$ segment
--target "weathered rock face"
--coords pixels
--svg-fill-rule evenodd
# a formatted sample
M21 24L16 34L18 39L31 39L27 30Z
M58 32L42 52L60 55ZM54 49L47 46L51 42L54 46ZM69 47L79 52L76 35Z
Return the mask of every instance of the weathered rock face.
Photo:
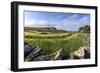
M35 46L25 45L24 47L24 51L27 52L31 51L32 49L37 48Z
M44 61L53 60L53 56L49 55L40 55L40 56L34 59L34 61Z
M33 46L25 45L24 48L25 49L24 52L25 57L24 60L27 61L42 61L55 60L61 60L74 59L86 59L90 58L90 48L85 46L80 48L78 49L80 50L74 51L74 52L70 54L62 48L52 54L48 55L46 55L42 53L42 49L41 48L37 46Z
M89 46L90 46L90 33L81 33L80 37L81 35L84 39L86 44L84 45Z
M54 58L54 60L61 60L64 55L64 49L60 49L57 53Z
M85 53L84 58L86 59L90 58L90 48L88 47L84 49Z
M80 49L74 52L74 57L76 58L83 59L85 54L84 52L84 48L80 48Z
M34 59L34 61L44 61L46 56L44 55L42 55Z
M29 55L30 52L32 52L32 50L36 48L35 46L25 45L24 48L24 56L25 58L28 54Z
M32 60L41 54L41 48L39 47L35 47L32 51L27 57L26 55L25 61L31 61Z
M48 61L48 60L64 60L64 59L68 59L69 58L69 55L67 55L63 48L57 51L54 53L49 55L44 55L42 54L41 48L38 47L34 47L34 48L32 46L30 46L32 51L30 53L29 55L25 57L25 61ZM29 47L28 47L29 48ZM32 48L33 48L33 49ZM28 51L29 51L29 50Z
M70 59L83 59L90 58L90 48L88 47L81 47L79 50L75 51L74 52L70 54Z
M70 56L66 53L68 52L64 52L66 51L62 48L59 50L58 50L54 57L54 60L62 60L70 58L68 57Z
M62 59L67 58L66 54L63 48L50 55L41 55L38 57L33 60L35 61L42 61L55 60L64 60Z

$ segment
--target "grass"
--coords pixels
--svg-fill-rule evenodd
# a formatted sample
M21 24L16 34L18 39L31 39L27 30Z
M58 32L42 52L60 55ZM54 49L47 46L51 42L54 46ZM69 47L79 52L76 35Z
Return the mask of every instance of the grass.
M39 31L33 30L28 31L28 28L26 32L25 30L25 43L26 41L29 45L38 46L42 48L44 54L51 54L58 50L62 48L64 48L67 53L70 53L80 48L80 47L85 45L84 40L84 38L80 36L80 33L78 32L64 32L66 31L62 32L63 31L55 33L54 33L50 31L50 30L49 28L47 32L46 29L44 34L44 31L40 31L39 29ZM54 30L55 32L58 30ZM29 37L30 36L32 37Z

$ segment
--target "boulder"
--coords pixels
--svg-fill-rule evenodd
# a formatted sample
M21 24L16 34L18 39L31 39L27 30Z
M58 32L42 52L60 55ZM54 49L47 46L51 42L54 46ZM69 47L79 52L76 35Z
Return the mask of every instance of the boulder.
M85 59L90 58L90 48L85 46L78 49L78 50L73 52L73 53L70 54L70 59Z
M57 51L52 54L48 55L41 55L34 59L34 61L42 61L55 60L62 60L70 58L68 57L70 56L66 54L64 49L63 48Z
M78 50L74 52L74 58L77 59L83 59L85 54L84 52L84 48L83 47Z
M37 47L33 49L31 53L25 58L25 61L33 61L34 59L35 58L39 56L40 54L41 56L41 48L37 46Z
M32 50L37 47L35 46L25 45L24 47L24 51L27 52L31 51Z
M69 54L66 52L65 51L62 47L61 49L57 51L54 57L54 60L61 60L68 59L69 58Z
M38 56L38 57L33 60L35 61L44 61L53 60L53 56L47 55L42 55Z
M24 48L24 56L25 58L28 54L29 55L30 52L33 52L31 51L37 47L35 46L25 45Z
M87 59L91 58L90 57L90 49L91 48L87 47L84 49L85 53L84 58Z
M38 56L38 57L33 60L35 61L44 61L45 59L45 55L40 55L42 56Z

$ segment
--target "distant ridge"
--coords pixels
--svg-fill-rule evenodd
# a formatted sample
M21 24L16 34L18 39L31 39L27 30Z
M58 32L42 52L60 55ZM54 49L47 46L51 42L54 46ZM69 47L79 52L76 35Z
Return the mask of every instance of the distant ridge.
M65 30L58 30L57 28L53 27L37 27L39 28L33 27L24 27L24 30L34 30L38 31L42 31L46 32L44 31L48 32L46 31L51 32L68 32Z

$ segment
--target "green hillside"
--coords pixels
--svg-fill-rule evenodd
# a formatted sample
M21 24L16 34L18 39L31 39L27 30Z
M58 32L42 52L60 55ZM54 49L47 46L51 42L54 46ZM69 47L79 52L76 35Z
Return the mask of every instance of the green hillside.
M24 32L25 38L24 40L26 45L26 43L33 46L37 46L41 47L44 54L51 54L60 49L63 48L65 49L66 53L70 53L78 49L82 46L87 45L85 44L85 40L84 36L81 36L82 33L78 32L70 32L62 30L58 30L54 28L31 28L27 27L29 28L25 28Z

